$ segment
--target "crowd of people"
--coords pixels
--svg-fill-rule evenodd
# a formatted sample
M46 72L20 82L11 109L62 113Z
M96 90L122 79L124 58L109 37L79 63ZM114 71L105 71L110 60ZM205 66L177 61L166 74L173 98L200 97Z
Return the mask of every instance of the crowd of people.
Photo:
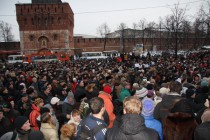
M169 140L206 140L210 138L210 111L209 107L210 93L210 51L203 51L196 53L190 53L186 55L179 55L177 59L169 55L156 56L136 57L132 54L125 57L121 54L121 59L113 58L94 60L74 60L66 62L43 62L27 64L15 63L17 64L5 64L0 71L0 140L83 140L87 139L92 140Z

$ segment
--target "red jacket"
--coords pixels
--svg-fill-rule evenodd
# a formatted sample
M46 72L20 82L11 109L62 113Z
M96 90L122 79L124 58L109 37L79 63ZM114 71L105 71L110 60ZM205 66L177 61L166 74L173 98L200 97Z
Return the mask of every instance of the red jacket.
M29 116L29 120L32 128L35 130L39 130L39 125L38 127L37 120L38 116L40 116L40 109L36 106L33 104L32 105L32 109L33 109L30 114Z
M101 91L100 92L98 96L99 97L103 99L104 101L105 108L108 114L110 122L108 125L108 128L111 128L113 125L114 121L116 117L114 113L113 114L114 107L112 103L112 96L109 94L105 92Z

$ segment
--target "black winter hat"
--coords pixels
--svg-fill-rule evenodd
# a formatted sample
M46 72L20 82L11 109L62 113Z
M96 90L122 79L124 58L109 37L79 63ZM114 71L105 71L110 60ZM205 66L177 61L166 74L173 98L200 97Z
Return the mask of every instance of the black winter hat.
M26 123L24 122L28 121L28 118L24 116L19 116L15 119L15 123L14 123L16 128L18 129L22 129L20 128Z
M195 94L195 91L192 89L187 89L186 92L186 97L189 98L194 94Z

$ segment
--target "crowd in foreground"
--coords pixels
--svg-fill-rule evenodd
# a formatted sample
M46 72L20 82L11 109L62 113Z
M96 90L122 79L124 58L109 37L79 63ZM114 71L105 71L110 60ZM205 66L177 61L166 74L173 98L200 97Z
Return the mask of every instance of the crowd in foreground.
M208 140L210 137L210 111L209 107L210 93L210 52L206 52L192 53L185 56L181 55L175 60L173 56L154 56L148 55L141 58L131 55L124 57L121 54L121 59L111 58L96 60L75 60L67 62L46 62L27 64L6 64L0 71L0 140L83 140L87 139L92 140L183 140Z

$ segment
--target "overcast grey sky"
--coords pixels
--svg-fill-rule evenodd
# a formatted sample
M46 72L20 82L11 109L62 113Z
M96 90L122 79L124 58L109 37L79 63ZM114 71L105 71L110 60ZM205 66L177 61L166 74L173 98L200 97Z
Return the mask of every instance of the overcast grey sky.
M167 15L171 13L170 8L172 8L174 4L180 3L180 6L184 8L187 6L188 11L187 12L188 17L191 21L195 15L202 4L209 0L148 0L61 0L64 2L68 2L70 5L74 13L74 34L80 34L97 35L97 28L101 25L106 22L112 31L116 30L121 22L125 23L128 27L132 28L132 23L138 23L140 19L145 18L148 22L153 21L158 22L159 17L163 18ZM19 40L19 27L16 20L16 16L15 4L19 2L20 3L31 3L31 0L0 0L0 20L7 22L12 25L12 31L15 36L15 40ZM106 12L99 12L104 11Z

